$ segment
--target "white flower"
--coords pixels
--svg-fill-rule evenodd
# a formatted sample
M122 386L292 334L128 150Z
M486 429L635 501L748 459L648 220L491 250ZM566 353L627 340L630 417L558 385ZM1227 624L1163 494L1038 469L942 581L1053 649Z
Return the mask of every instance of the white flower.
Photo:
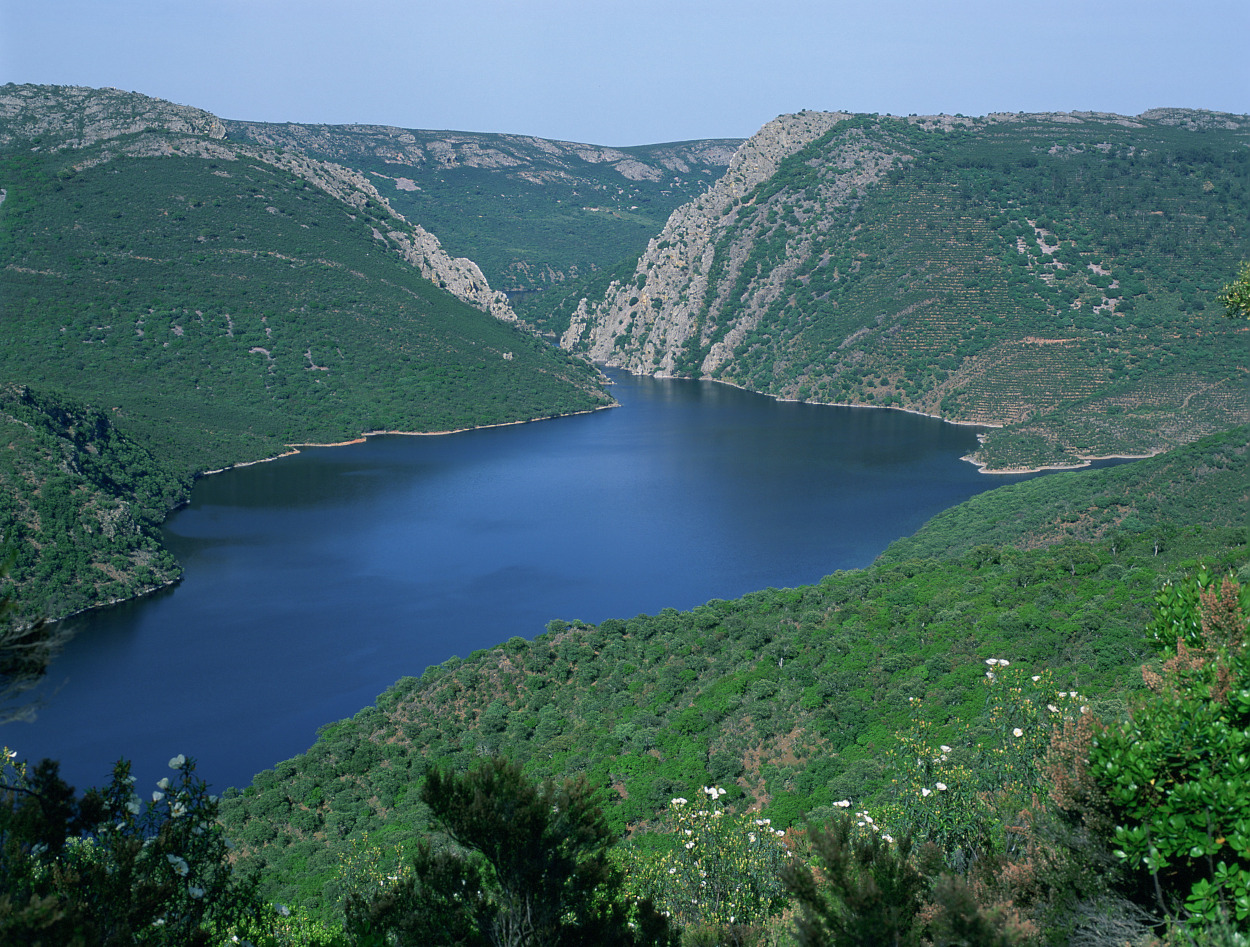
M1048 704L1047 709L1052 713L1060 713L1059 709L1056 705L1052 704Z
M941 782L935 783L935 788L939 791L947 791L947 785Z
M188 894L194 899L199 899L203 897L205 893L205 888L194 886L188 886Z
M999 659L998 663L1000 667L1007 667L1011 664L1007 659Z
M992 667L996 666L998 662L994 657L990 659L986 659L985 662L988 666Z
M1023 736L1023 730L1020 728L1014 728L1012 732L1014 737L1018 738Z
M1082 705L1080 708L1080 713L1084 714L1090 711L1089 705Z
M748 836L750 842L754 844L757 840L755 833L749 833Z
M673 868L670 868L668 874L672 875L676 874L677 870L674 866Z
M693 848L695 844L694 841L688 841L685 845L685 849L689 850Z
M164 798L164 793L157 791L153 791L152 796L152 801L155 803L159 801Z
M1058 692L1057 696L1061 698L1065 698L1068 697L1068 692Z
M688 800L682 797L676 797L671 800L671 804L675 806L679 806L687 804Z
M774 830L775 835L780 838L785 836L785 832L782 830Z
M838 801L833 804L835 807L844 808L849 808L851 804L849 800L843 799L845 800Z
M922 788L921 792L923 797L927 797L931 794L931 790L927 788Z
M944 753L950 753L953 749L947 745L941 745L940 750Z
M134 815L138 815L140 811L141 805L139 798L137 796L134 796L127 802L126 807L127 811Z
M169 777L164 777L156 783L158 788L162 790L168 790L170 783Z
M6 759L13 759L17 756L16 751L10 750L5 753Z
M171 808L171 813L172 817L177 818L186 814L187 810L185 805L181 801L176 801Z
M170 759L168 764L171 769L177 770L182 768L186 763L186 757L182 754L178 754L178 755Z
M182 857L172 854L167 854L167 859L177 874L185 877L189 871L189 867L186 861Z
M1034 682L1038 682L1041 678L1041 675L1035 675L1030 679Z
M883 833L882 836L883 840L889 843L893 843L894 839L891 835Z
M997 679L993 672L987 671L985 676L992 682Z

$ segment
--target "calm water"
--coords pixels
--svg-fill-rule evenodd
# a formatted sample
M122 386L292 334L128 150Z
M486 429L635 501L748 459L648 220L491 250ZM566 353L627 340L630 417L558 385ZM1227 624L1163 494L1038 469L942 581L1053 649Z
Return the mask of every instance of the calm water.
M986 477L958 458L975 447L975 431L900 412L781 403L720 385L616 376L619 410L443 437L383 437L350 447L306 450L298 456L206 478L195 487L191 504L166 522L167 543L186 568L183 583L154 597L76 619L80 634L49 675L55 688L35 724L12 724L0 738L28 758L58 757L68 780L80 787L104 781L117 756L134 759L141 786L163 775L165 760L180 752L196 757L213 786L245 785L254 773L307 749L320 725L354 714L400 677L517 635L533 638L552 618L599 620L696 605L758 589L810 583L837 569L864 567L894 539L912 532L937 511L1018 477Z

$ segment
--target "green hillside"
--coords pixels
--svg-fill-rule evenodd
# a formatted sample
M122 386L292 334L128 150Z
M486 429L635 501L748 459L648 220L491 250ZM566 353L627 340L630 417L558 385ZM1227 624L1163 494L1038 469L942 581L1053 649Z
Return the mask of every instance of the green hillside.
M356 125L328 126L227 121L229 138L296 150L362 170L396 210L438 235L448 252L475 260L495 288L506 289L521 316L538 318L550 304L550 290L567 281L598 272L642 250L676 208L698 194L721 174L741 141L730 139L613 148L503 134L418 130Z
M1250 254L1250 124L1243 117L1163 110L1132 118L1094 114L994 116L985 119L846 117L778 162L775 173L739 197L699 206L658 236L634 270L604 295L586 295L592 314L573 318L581 296L569 295L547 325L558 334L574 323L568 344L613 364L721 380L770 394L819 402L894 406L1002 426L987 437L977 459L994 469L1073 464L1083 457L1153 453L1250 419L1246 326L1221 319L1213 297ZM770 147L767 127L757 149Z
M611 403L594 368L467 304L425 279L403 251L421 236L339 168L227 146L211 135L178 130L176 107L140 97L69 90L94 106L90 135L79 125L52 126L26 137L0 122L0 189L0 381L32 391L37 403L64 403L83 418L103 412L119 435L185 486L163 497L170 504L183 500L188 476L280 454L293 444L341 442L373 430L446 431L591 410ZM112 582L64 572L41 559L80 541L85 562L115 555L100 533L52 536L31 505L10 498L61 475L55 464L42 470L34 458L50 454L13 426L10 443L25 459L3 473L8 515L1 542L18 557L11 578L41 607L56 602L82 607L152 583L122 566ZM149 526L165 512L131 496L121 480L105 497L86 481L72 491L85 505L138 502ZM134 121L126 106L157 110Z
M1202 561L1217 569L1247 570L1250 560L1245 519L1247 428L1164 457L1089 474L1058 475L1014 487L1008 509L1040 509L1037 521L1001 522L994 546L950 543L950 554L917 556L892 546L879 565L796 589L772 589L694 609L589 625L557 621L531 642L519 637L404 679L352 719L325 726L309 752L258 775L250 787L227 795L223 817L251 863L263 867L269 896L315 904L336 898L339 858L367 838L385 850L412 843L427 829L427 813L415 794L424 773L437 764L463 770L483 754L517 758L533 776L584 774L600 791L618 831L643 829L674 798L703 785L724 785L735 808L757 803L779 825L794 823L803 812L830 815L838 799L866 800L884 786L885 753L911 721L913 701L925 702L939 738L958 722L975 728L985 708L985 658L1001 657L1115 709L1125 689L1137 686L1149 605L1161 580ZM1040 523L1079 513L1096 520L1109 496L1122 497L1128 512L1118 533L1089 541L1045 534ZM945 530L968 536L984 523L984 495L943 515ZM1169 479L1178 468L1198 472L1178 503L1170 503Z

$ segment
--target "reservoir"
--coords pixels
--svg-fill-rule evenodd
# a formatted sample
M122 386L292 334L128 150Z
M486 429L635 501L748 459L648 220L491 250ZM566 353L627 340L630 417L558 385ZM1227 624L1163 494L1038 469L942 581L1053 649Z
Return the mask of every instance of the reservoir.
M305 449L299 455L206 477L196 484L190 504L165 522L166 543L186 569L182 583L151 597L76 617L77 636L51 669L37 721L8 725L0 739L25 759L59 758L64 776L77 788L104 783L119 756L134 760L139 791L167 773L166 760L185 752L218 792L309 748L319 727L357 712L399 678L518 635L533 638L553 619L601 621L817 581L834 570L866 567L891 541L913 532L933 515L982 491L1024 478L984 475L960 458L976 448L976 430L897 411L784 403L714 383L617 376L613 391L622 407L596 413L445 436L385 436L347 447Z

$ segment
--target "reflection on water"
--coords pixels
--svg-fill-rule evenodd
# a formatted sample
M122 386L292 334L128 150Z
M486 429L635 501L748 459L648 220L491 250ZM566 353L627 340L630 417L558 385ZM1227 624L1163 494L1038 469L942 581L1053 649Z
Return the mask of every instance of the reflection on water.
M205 478L196 485L191 503L166 523L167 544L185 566L185 580L171 591L76 619L80 636L52 670L47 705L34 725L13 725L4 736L26 757L59 757L71 783L100 783L119 755L134 759L140 778L159 778L165 760L180 752L196 757L214 786L243 785L256 772L309 747L318 726L354 713L401 676L516 635L534 637L551 618L602 620L815 581L832 570L866 566L890 541L913 531L931 515L975 493L1020 478L984 477L958 458L976 447L975 431L900 412L787 404L713 384L620 376L615 392L623 407L593 414L440 437L381 437L348 447L305 450L301 455Z

